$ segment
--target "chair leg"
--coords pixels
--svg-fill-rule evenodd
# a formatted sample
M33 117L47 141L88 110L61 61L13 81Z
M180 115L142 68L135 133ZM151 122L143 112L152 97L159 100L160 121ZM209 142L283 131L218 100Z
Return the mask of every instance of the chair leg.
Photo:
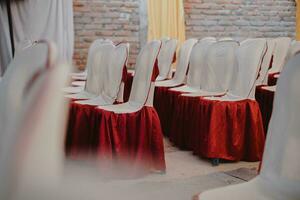
M215 158L211 159L211 161L213 166L218 166L220 162L220 159L218 158Z

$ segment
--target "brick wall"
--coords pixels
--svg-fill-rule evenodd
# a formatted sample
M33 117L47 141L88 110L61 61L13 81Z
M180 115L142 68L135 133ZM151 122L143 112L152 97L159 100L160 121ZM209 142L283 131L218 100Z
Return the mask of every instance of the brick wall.
M249 37L270 37L285 36L294 37L295 29L295 0L184 0L187 38L195 37L199 38L207 36L224 37L233 37L237 39L243 39ZM127 41L131 44L129 64L133 64L141 46L140 42L145 40L146 36L145 32L145 24L147 16L145 13L146 0L74 0L75 46L75 51L74 58L76 65L82 68L85 66L88 48L91 42L97 38L109 38L116 42Z
M138 52L139 48L139 0L74 0L74 12L75 34L75 43L74 58L76 65L83 69L86 63L86 56L91 42L99 38L108 38L117 43L124 41L130 42L130 56L129 63L133 63Z
M294 37L295 33L295 13L296 9L294 0L184 0L185 2L186 33L188 38L195 37L199 38L206 36L224 37L229 36L239 39L243 39L249 37L270 37L285 36Z

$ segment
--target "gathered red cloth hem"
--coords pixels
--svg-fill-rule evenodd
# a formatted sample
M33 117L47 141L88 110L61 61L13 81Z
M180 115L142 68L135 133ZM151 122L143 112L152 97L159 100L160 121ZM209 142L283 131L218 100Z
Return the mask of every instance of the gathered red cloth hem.
M264 127L265 132L267 133L269 124L271 117L273 109L273 104L274 96L275 92L261 88L264 86L259 86L257 87L256 88L256 99L259 104L262 116Z
M262 157L265 140L264 130L260 111L258 103L252 100L246 100L230 102L209 100L199 97L193 97L179 96L177 102L173 118L171 132L171 141L175 143L175 145L183 149L190 150L195 154L201 157L210 158L217 158L232 161L237 161L241 160L250 161L260 161Z
M165 136L169 136L171 127L172 117L174 112L174 108L176 104L176 97L183 93L169 90L172 87L157 87L155 88L154 101L154 106L157 111L158 114L161 121L161 125L162 127L163 133Z
M146 106L139 111L134 113L117 114L112 112L96 108L97 107L71 103L69 122L67 133L66 148L67 154L72 157L79 157L82 155L95 155L101 160L105 161L106 166L109 161L115 164L119 162L129 162L133 170L138 168L144 172L151 172L152 170L164 172L166 169L164 154L163 138L160 126L160 121L154 108Z

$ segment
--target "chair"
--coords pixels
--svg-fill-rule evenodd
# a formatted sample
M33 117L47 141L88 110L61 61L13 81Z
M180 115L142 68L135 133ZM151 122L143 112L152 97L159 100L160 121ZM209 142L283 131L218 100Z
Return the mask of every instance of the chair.
M209 47L216 42L215 40L211 39L203 39L199 41L193 47L190 59L189 70L187 77L187 84L183 86L179 87L175 87L170 89L171 91L184 92L194 92L200 89L200 82L202 73L205 71L205 65L206 57Z
M295 40L291 42L291 45L289 49L288 58L287 60L291 59L293 57L300 52L300 43L299 41L295 41Z
M0 188L0 199L8 199L12 184L13 184L12 179L14 172L11 165L14 160L15 156L12 156L16 150L15 145L20 136L19 134L20 122L21 118L26 118L27 116L21 114L25 106L28 106L28 93L34 91L43 91L44 88L35 88L36 83L40 84L40 77L53 66L56 61L57 54L55 46L51 43L43 41L38 41L32 46L18 52L10 64L3 78L3 81L0 86L0 125L1 129L0 144L1 149L0 154L0 175L1 179Z
M153 103L154 87L152 77L152 73L160 48L161 42L157 41L153 41L148 44L142 50L139 55L137 59L136 64L135 74L129 99L129 101L125 103L117 105L106 106L104 107L102 106L98 107L108 111L112 111L116 113L123 113L123 112L127 113L136 112L146 105L150 107Z
M184 83L186 79L186 76L188 68L190 56L193 46L196 44L197 40L195 39L189 39L184 42L180 48L176 67L176 71L174 77L170 80L160 81L155 84L158 87L172 87L180 85Z
M274 39L267 39L267 50L262 63L261 68L258 79L257 78L256 85L267 85L268 79L268 71L272 64L273 54L274 50L276 46L276 43Z
M157 59L161 43L160 41L151 41L142 49L137 58L136 67L132 88L128 102L120 104L99 106L92 110L87 120L89 123L88 131L82 132L86 123L72 123L76 125L68 128L68 135L70 135L68 154L71 158L83 155L95 155L101 159L102 163L114 163L121 166L123 161L130 163L131 171L140 173L142 170L143 173L155 170L165 172L165 164L163 146L163 141L159 119L152 105L154 90L154 82L158 74Z
M126 71L126 65L129 53L128 52L129 48L129 44L127 43L123 43L118 45L108 58L110 62L106 67L104 79L103 88L99 96L92 98L88 100L78 101L76 101L77 104L86 105L98 106L103 105L111 105L115 103L116 102L123 102L123 99L124 81L123 73L125 69Z
M273 60L272 67L270 68L268 73L271 74L279 73L281 72L283 67L287 61L288 51L289 53L289 48L291 43L291 39L287 37L281 37L275 39L276 45L273 56Z
M234 79L236 74L238 70L238 65L236 56L236 52L239 47L239 43L235 41L230 40L226 41L220 41L212 45L209 49L207 55L206 67L205 67L201 77L200 88L199 90L192 93L183 94L181 95L189 97L212 96L219 96L225 94L228 90L234 83Z
M156 80L157 81L162 81L168 79L172 73L171 68L172 68L172 64L176 55L177 41L178 40L172 39L162 39L162 45L158 58L159 75Z
M201 63L203 63L202 69L197 81L198 86L194 87L193 90L185 90L190 93L178 92L177 88L173 88L166 92L167 101L163 107L165 108L163 113L166 113L162 121L162 125L166 135L169 135L170 140L181 148L189 150L193 148L193 141L191 141L194 130L190 129L189 125L191 122L191 114L193 111L191 103L193 98L192 96L196 96L200 94L225 93L228 89L233 75L237 70L236 50L239 46L239 42L227 40L229 41L219 41L211 44L204 54L205 58L201 62L197 64L200 68Z
M252 97L255 84L266 49L266 39L249 39L242 42L240 46L236 51L238 62L238 70L233 72L233 78L229 85L227 92L222 94L213 92L208 93L204 92L202 94L183 94L180 100L182 104L188 104L188 116L183 116L194 120L188 124L190 132L184 130L192 142L191 147L195 154L207 158L211 158L214 165L219 163L219 158L236 161L241 160L256 161L261 159L264 141L264 134L262 121L258 104ZM212 97L204 97L206 96L214 96ZM249 138L244 140L243 138Z
M87 81L86 81L84 90L78 93L74 94L66 95L67 99L68 98L79 100L89 99L97 97L101 92L103 88L104 82L104 77L106 69L109 64L110 60L110 56L113 51L115 47L113 44L106 43L101 45L95 50L95 51L94 55L92 59L92 64L88 71Z
M230 88L225 96L235 99L255 99L255 89L258 77L267 49L267 43L265 39L250 39L241 43L241 46L238 52L239 72L237 75L238 78L236 83ZM247 52L249 53L247 56Z
M91 45L88 52L87 59L87 63L85 69L85 71L78 73L72 73L70 74L73 80L80 80L79 82L79 86L75 87L76 86L68 87L64 88L63 91L67 93L78 93L84 90L85 81L86 81L88 74L88 68L91 68L93 62L93 58L95 53L99 47L100 46L104 44L113 44L111 40L97 39ZM80 86L81 83L82 84L82 83L84 84Z
M246 183L216 189L204 192L198 196L200 200L220 199L260 199L264 200L275 199L282 199L295 200L300 198L300 163L299 159L295 159L297 154L300 140L298 116L300 112L299 107L300 92L298 85L298 81L300 77L300 70L299 66L300 60L300 55L297 55L289 61L285 67L279 80L277 91L275 96L273 116L272 116L268 133L260 174L252 180Z

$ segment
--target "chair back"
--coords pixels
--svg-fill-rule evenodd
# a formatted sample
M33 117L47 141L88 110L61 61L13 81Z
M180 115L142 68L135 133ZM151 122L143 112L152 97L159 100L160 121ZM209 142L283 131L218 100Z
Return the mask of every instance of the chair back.
M269 71L269 73L276 73L281 72L284 65L286 64L289 50L291 42L291 39L287 37L285 37L275 38L276 46L274 50L272 67L271 68Z
M288 61L290 59L299 53L300 53L300 42L298 41L292 41L291 45L289 49L288 57Z
M262 62L261 68L259 74L259 76L256 82L256 85L267 85L268 77L268 71L270 67L272 60L273 53L276 45L276 43L274 39L267 39L267 50Z
M185 82L190 59L190 55L193 47L196 43L198 41L195 39L189 39L184 42L180 48L178 55L178 57L176 67L176 71L173 79L176 83L181 84Z
M219 41L211 45L207 52L205 62L205 66L202 73L200 85L201 89L208 91L227 91L231 82L232 78L237 72L237 61L235 53L240 44L236 41L229 40L227 41Z
M158 61L159 75L158 79L160 80L164 80L168 78L169 75L171 70L174 57L174 56L176 53L177 44L177 40L175 39L162 39L162 46L160 52L158 56Z
M206 54L209 48L212 44L216 42L216 41L212 39L208 39L204 38L196 43L193 48L191 54L190 58L190 62L189 71L187 77L187 85L190 87L198 88L200 89L201 76L202 76L206 61Z
M85 91L86 91L92 94L99 95L103 89L104 83L105 72L107 67L108 66L111 59L111 54L112 54L115 47L112 43L101 43L94 48L90 60L87 74L87 78L85 87Z
M274 189L278 189L282 194L286 195L284 199L299 199L300 195L300 161L299 157L300 135L300 125L299 121L300 115L300 92L299 88L300 70L299 66L300 60L300 55L298 54L290 60L284 68L278 82L274 100L274 108L270 123L264 152L261 172L259 176L268 182Z
M129 103L139 105L143 105L146 103L151 85L152 77L155 65L157 61L157 59L161 45L161 41L159 41L155 40L148 43L143 47L138 56L136 60L135 74L133 80L132 87L129 99Z
M265 54L267 49L267 44L266 39L249 39L244 41L243 41L237 51L238 67L238 73L236 76L236 80L229 89L229 93L232 95L243 98L249 98L254 99L255 89L255 83L258 77L258 74Z
M103 91L101 94L109 103L113 104L116 100L120 89L121 89L121 85L123 73L124 68L126 68L126 64L128 57L129 47L129 43L122 43L118 45L110 56L110 63L107 68L106 70L106 74L104 77L104 84Z
M45 73L50 70L51 66L53 66L56 61L57 52L55 46L51 43L43 41L39 41L30 47L18 52L15 56L12 62L11 62L0 86L0 128L1 126L0 142L0 199L10 199L7 195L11 194L13 175L19 171L14 171L13 167L12 167L16 157L17 144L21 136L21 131L28 131L19 127L22 119L31 118L32 113L30 109L25 112L22 111L28 106L30 100L35 100L39 99L38 96L33 95L41 91L42 91L43 82ZM21 150L19 155L23 158L23 153ZM34 121L29 123L34 124Z

